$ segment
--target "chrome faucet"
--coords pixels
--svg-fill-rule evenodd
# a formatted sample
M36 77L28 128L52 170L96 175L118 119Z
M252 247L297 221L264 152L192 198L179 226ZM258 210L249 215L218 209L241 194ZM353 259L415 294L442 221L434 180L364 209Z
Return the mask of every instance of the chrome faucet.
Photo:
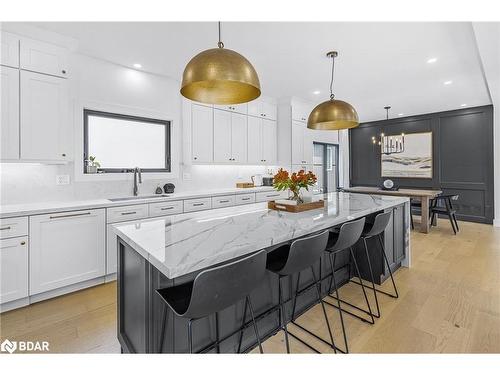
M135 167L134 170L134 180L133 195L136 196L138 195L139 190L138 183L142 183L142 179L141 170L139 167Z

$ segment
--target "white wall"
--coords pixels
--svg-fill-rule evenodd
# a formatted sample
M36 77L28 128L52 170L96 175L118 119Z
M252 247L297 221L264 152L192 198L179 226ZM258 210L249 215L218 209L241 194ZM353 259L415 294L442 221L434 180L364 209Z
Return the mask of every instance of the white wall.
M473 23L473 28L478 48L479 58L482 65L484 77L494 108L494 190L494 198L495 212L494 225L500 227L500 24L495 22L481 22L479 23Z

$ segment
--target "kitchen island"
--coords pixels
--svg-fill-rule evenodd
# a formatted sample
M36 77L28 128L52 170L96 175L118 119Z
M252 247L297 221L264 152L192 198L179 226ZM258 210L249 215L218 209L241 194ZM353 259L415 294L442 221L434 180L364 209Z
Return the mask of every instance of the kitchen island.
M376 213L387 211L393 212L391 221L384 234L384 242L392 271L410 263L409 229L409 198L349 193L330 193L318 197L326 200L325 208L298 213L290 213L268 210L267 202L142 220L113 226L118 239L118 338L124 352L141 353L186 353L188 346L186 320L178 317L168 310L163 349L159 348L163 312L165 307L154 290L192 281L197 274L204 269L230 261L263 249L269 252L297 238L340 225L345 222L366 216L367 222L372 221ZM278 312L275 308L278 300L278 286L276 276L268 273L261 285L257 286L251 297L258 317L259 332L263 340L277 332L278 325ZM227 339L220 344L218 351L228 353L236 352L239 339L238 330L242 327L244 301L219 312L218 337ZM196 322L193 326L193 341L195 351L203 351L217 338L215 317L211 316ZM371 251L371 260L377 284L383 282L389 275L379 251ZM348 253L338 257L336 276L341 284L348 281L350 272ZM315 291L311 288L303 293L297 301L296 313L301 314L315 304ZM250 325L243 328L243 351L250 350L257 344ZM295 278L284 282L285 297L288 301L286 319L290 319L291 299L296 283ZM357 245L355 251L363 278L367 278L366 260ZM311 283L313 276L303 273L299 289ZM331 272L326 261L316 266L323 276ZM322 283L322 293L327 294L328 279ZM374 241L368 245L375 248L378 244Z

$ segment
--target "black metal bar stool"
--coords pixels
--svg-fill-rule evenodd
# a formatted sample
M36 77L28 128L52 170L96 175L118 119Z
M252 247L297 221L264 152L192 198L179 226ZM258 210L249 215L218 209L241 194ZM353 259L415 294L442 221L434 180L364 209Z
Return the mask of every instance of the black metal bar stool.
M242 330L245 325L247 306L250 311L250 315L260 352L263 353L259 334L250 297L250 293L264 278L266 271L266 250L254 254L236 261L200 272L192 282L156 290L165 304L162 323L160 346L160 352L162 352L167 320L167 307L171 309L177 316L188 319L188 333L189 353L193 353L192 322L216 313L216 342L211 347L217 346L218 352L220 342L218 329L218 312L245 298L245 312L243 318Z
M290 354L289 335L308 347L315 352L320 353L319 351L306 342L292 333L288 331L284 312L283 301L282 279L297 273L300 280L300 273L309 268L311 270L318 301L321 305L331 341L329 342L310 332L309 330L295 322L294 311L292 312L291 323L316 337L331 347L336 350L330 325L321 295L320 282L316 276L314 269L314 264L319 261L326 248L328 242L329 232L324 230L324 232L295 240L290 245L286 245L275 250L268 255L267 267L269 271L278 275L279 293L279 320L280 330L283 330L285 334L286 351ZM293 301L294 309L299 292L297 288Z
M377 292L387 295L393 298L398 298L398 293L391 269L387 257L381 236L381 235L385 230L391 218L391 211L380 213L375 217L373 224L366 224L361 235L364 244L366 257L371 279L372 286L365 286L373 290L376 305L377 313L373 315L379 319L381 315L377 296ZM388 269L393 286L395 294L389 293L376 288L375 285L373 272L367 242L367 240L377 237L380 245L380 250L381 254L384 259ZM349 280L352 282L361 285L361 283L355 280Z
M328 243L326 250L328 252L330 264L332 271L328 293L328 296L336 300L338 305L325 301L327 304L339 310L340 317L344 340L345 348L345 353L348 353L348 345L343 316L344 312L367 323L374 324L374 317L360 274L359 269L352 247L360 238L365 222L365 217L349 222L343 224L338 232L330 232ZM368 309L367 311L340 298L335 276L336 268L336 258L339 253L348 249L350 253L350 259L354 263L356 274L359 279ZM343 308L342 309L341 302L358 310L365 312L370 316L371 320L369 320ZM335 291L335 296L331 295L333 290ZM349 276L350 278L350 269Z

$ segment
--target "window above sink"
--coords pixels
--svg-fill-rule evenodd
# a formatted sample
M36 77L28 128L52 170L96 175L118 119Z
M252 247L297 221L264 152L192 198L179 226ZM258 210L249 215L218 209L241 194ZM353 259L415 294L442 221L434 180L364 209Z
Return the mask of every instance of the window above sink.
M91 157L95 158L97 168L87 168L88 163L84 164L84 174L105 173L131 173L135 167L139 167L142 172L171 172L171 125L170 121L84 109L83 113L84 117L84 160L88 161Z

